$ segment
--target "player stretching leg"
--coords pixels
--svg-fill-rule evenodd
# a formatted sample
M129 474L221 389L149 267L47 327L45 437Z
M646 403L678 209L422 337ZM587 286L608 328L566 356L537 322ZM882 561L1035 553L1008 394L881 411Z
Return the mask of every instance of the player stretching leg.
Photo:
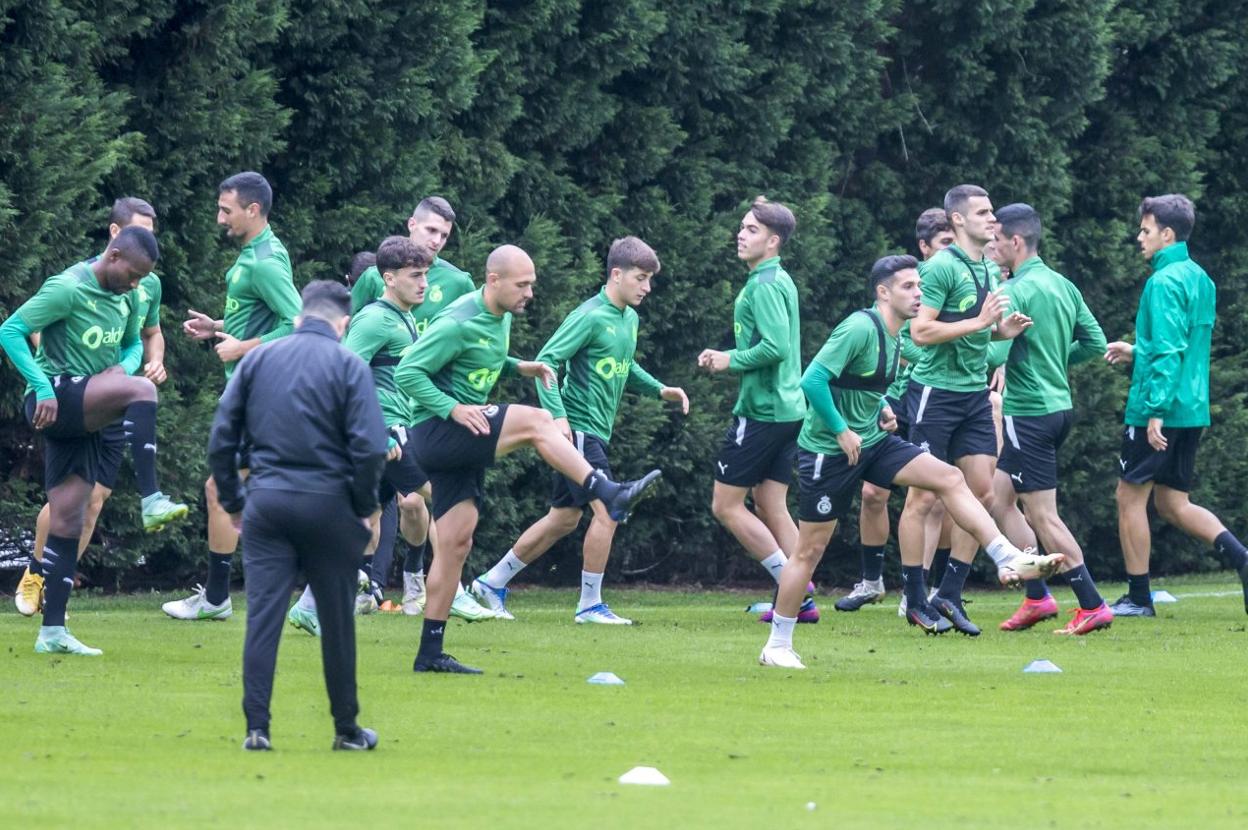
M232 238L243 244L237 260L225 275L227 289L224 318L216 320L191 308L190 319L183 322L183 333L196 340L215 342L214 350L224 366L227 382L239 360L253 348L291 333L302 303L294 287L289 255L268 224L273 192L267 180L257 172L244 172L229 177L219 185L217 224ZM224 620L233 615L229 592L231 562L240 540L227 512L219 505L215 483L211 475L204 484L208 510L207 531L210 564L206 588L198 586L191 597L165 603L161 609L172 618L187 620ZM246 479L249 461L244 453L239 458L240 475Z
M1154 268L1144 287L1136 317L1136 344L1109 343L1106 359L1115 364L1133 363L1120 460L1120 479L1117 490L1119 532L1128 579L1128 592L1110 607L1115 616L1155 616L1149 583L1150 533L1147 510L1150 493L1161 518L1189 535L1209 543L1239 571L1248 613L1248 551L1212 512L1189 501L1197 449L1203 429L1209 425L1209 368L1211 337L1216 315L1216 290L1213 281L1189 256L1187 242L1195 223L1195 205L1180 193L1143 199L1139 209L1140 230L1137 237L1142 255Z
M876 302L872 308L853 313L838 325L803 375L802 388L811 404L799 438L799 540L795 555L782 572L769 638L758 659L761 665L800 669L804 667L791 642L805 588L834 532L838 518L846 512L863 479L882 487L897 485L919 487L938 494L953 517L1002 562L1002 581L1013 581L1055 568L1062 556L1037 557L1024 554L1009 543L967 487L960 471L890 433L896 419L882 397L896 375L900 350L898 335L902 322L919 312L921 296L915 258L907 256L887 256L875 262L869 281ZM936 635L951 627L926 601L922 569L922 520L911 510L900 529L909 621Z
M739 392L730 425L716 462L712 509L717 519L776 581L797 540L797 529L787 506L787 493L793 470L798 435L806 408L800 385L801 364L798 295L793 281L781 265L779 252L796 227L796 219L786 206L759 197L742 219L737 236L737 256L752 269L734 304L734 333L736 348L728 351L706 349L698 356L698 365L713 373L728 371L740 374ZM802 604L802 622L817 622L820 614L811 597ZM751 495L756 510L752 512L744 502ZM770 610L759 619L770 620Z
M994 518L1014 543L1030 539L1029 523L1045 550L1064 552L1066 559L1063 570L1081 606L1072 620L1057 633L1082 635L1109 626L1113 619L1084 563L1082 549L1057 512L1058 452L1074 423L1068 366L1103 354L1106 346L1103 332L1074 284L1047 266L1037 253L1043 227L1039 215L1027 204L1012 204L998 210L997 251L1013 275L1003 288L1013 308L1036 322L1011 342L1003 403L1004 445L995 477ZM1015 614L999 625L1002 630L1024 630L1058 614L1058 605L1041 580L1027 582L1028 594Z
M65 628L65 611L72 585L84 515L100 466L101 429L123 417L126 421L145 517L157 510L166 521L187 515L187 506L173 503L158 490L156 468L156 387L149 379L129 375L143 357L135 293L143 276L151 271L160 254L154 234L142 227L127 227L117 234L100 257L91 263L79 263L51 278L0 327L0 345L26 380L25 413L30 424L45 437L45 482L50 510L48 534L42 567L46 583L43 623L35 647L36 652L99 655L102 651L84 646ZM42 332L38 353L32 357L25 339L33 332Z
M651 290L652 277L660 271L660 261L650 245L632 236L614 240L607 257L607 280L600 292L569 314L536 358L556 372L567 366L562 389L538 383L538 394L544 409L554 417L556 426L592 466L610 476L608 446L625 386L679 404L687 415L689 402L683 389L662 385L634 359L639 325L636 310ZM576 623L631 624L631 620L617 616L601 598L603 576L617 524L607 513L604 506L583 489L556 472L554 479L549 513L526 530L498 563L472 583L471 590L502 619L514 619L505 605L509 580L578 526L585 506L590 505L594 513L584 539L580 597L574 617Z
M439 547L429 575L421 641L413 668L418 672L481 673L460 663L442 649L450 606L472 541L483 496L485 470L501 457L521 447L532 446L551 467L575 481L605 504L609 516L617 522L626 520L634 503L660 474L656 469L640 481L617 483L592 467L562 434L547 411L527 406L487 403L490 392L503 372L541 379L550 387L557 379L551 368L537 361L521 361L507 355L512 315L523 311L532 297L536 274L531 258L517 246L505 245L490 253L484 287L459 299L432 322L417 343L404 355L394 376L400 392L412 398L415 404L412 442L418 464L430 475Z
M165 346L159 320L159 313L162 291L160 279L155 273L144 276L135 295L139 303L130 312L138 316L143 353L141 366L135 366L133 372L142 369L142 375L159 386L167 377L163 363ZM100 468L84 515L83 528L78 547L78 558L84 553L93 535L98 518L107 499L111 496L128 442L123 423L116 422L100 430ZM19 612L26 616L32 616L42 610L44 585L40 561L46 544L51 509L46 503L37 517L34 547L30 563L19 583L15 596L15 603ZM123 197L116 200L112 209L108 230L110 242L125 227L133 225L154 231L155 210L147 201L134 197ZM157 521L160 517L150 513L148 521ZM157 523L152 529L159 530L164 524Z

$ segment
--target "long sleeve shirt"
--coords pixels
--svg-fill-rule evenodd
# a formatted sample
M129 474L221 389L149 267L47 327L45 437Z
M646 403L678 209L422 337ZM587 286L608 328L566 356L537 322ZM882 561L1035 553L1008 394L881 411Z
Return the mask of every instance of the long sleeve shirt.
M729 351L729 370L740 375L740 386L733 414L764 422L788 422L800 420L805 415L806 403L801 387L800 326L797 289L791 278L781 266L779 256L759 262L751 271L734 304L734 335L736 347Z

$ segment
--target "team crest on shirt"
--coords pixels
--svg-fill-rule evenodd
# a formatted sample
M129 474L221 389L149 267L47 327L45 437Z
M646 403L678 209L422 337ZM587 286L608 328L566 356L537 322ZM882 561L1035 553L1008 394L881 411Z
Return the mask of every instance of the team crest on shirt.
M825 494L818 500L816 507L817 512L821 515L827 515L831 513L832 509L832 504L829 496Z
M435 303L441 302L443 298L443 291L441 286L434 286L429 290L428 301Z

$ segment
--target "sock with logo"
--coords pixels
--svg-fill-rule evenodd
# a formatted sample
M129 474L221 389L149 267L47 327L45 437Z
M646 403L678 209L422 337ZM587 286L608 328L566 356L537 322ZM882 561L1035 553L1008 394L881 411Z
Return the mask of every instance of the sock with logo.
M903 584L903 589L908 608L918 608L927 603L926 594L927 590L924 572L921 566L903 566L902 570Z
M1128 597L1131 602L1137 605L1144 606L1151 606L1152 604L1149 573L1144 574L1138 575L1128 574Z
M447 620L433 620L426 618L423 622L421 638L418 652L417 659L434 659L443 653L443 643L446 624Z
M403 572L423 576L424 574L424 561L425 549L428 544L427 540L419 545L414 545L407 543L403 567Z
M1217 552L1225 557L1229 557L1235 569L1240 571L1248 562L1248 550L1229 530L1225 530L1214 539L1214 547Z
M232 558L233 554L210 552L210 559L208 575L208 581L205 591L205 598L211 605L222 605L229 597L229 588Z
M1065 571L1065 576L1082 609L1087 610L1093 610L1103 605L1103 600L1085 564Z
M951 549L947 547L936 549L930 566L930 576L932 584L938 584L943 578L951 553Z
M943 598L955 601L960 600L965 582L971 568L970 563L966 563L950 558L946 570L939 587L938 595Z
M123 419L124 432L130 442L138 489L141 496L146 497L158 492L156 469L156 421L157 405L155 401L135 401L125 408Z
M516 556L513 547L488 571L481 577L481 581L492 587L499 589L505 588L511 579L527 565Z
M867 545L863 544L861 548L862 568L862 578L866 581L873 581L881 579L884 562L885 550L884 546Z
M600 573L593 573L582 570L581 575L581 595L577 610L579 612L602 603L601 588L604 574Z
M1025 584L1026 598L1035 601L1042 600L1049 595L1049 591L1044 580L1027 580Z
M67 603L72 589L77 557L77 539L73 538L48 535L43 555L43 571L45 578L44 606L42 625L47 626L64 626Z
M785 617L778 614L773 614L768 641L765 648L779 647L784 648L792 648L792 644L794 628L797 621L797 617Z
M759 563L768 571L778 585L780 581L782 571L784 566L787 562L787 557L782 550L778 549Z

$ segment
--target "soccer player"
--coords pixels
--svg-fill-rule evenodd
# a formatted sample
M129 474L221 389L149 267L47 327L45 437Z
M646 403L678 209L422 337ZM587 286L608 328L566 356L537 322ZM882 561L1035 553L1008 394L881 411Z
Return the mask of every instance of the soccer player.
M494 250L487 260L484 287L459 299L432 322L425 333L403 357L394 375L399 391L414 399L414 423L411 439L419 465L431 476L433 511L439 545L429 576L421 642L413 667L416 672L480 673L479 669L464 666L443 650L445 625L482 506L485 470L498 458L524 446L532 446L550 466L575 481L605 504L609 517L618 522L626 520L634 503L660 474L657 469L636 482L617 483L591 465L562 434L548 411L527 406L487 403L490 392L504 372L543 380L550 387L558 380L550 366L537 361L521 361L508 355L512 314L522 313L532 296L536 275L532 259L517 246L505 245Z
M1012 308L1035 320L1035 324L1010 342L1003 407L1005 441L995 476L994 518L1015 544L1030 543L1029 524L1045 550L1065 553L1064 572L1080 604L1071 621L1056 633L1082 635L1111 625L1112 617L1085 565L1081 548L1057 511L1058 452L1074 421L1067 366L1105 354L1105 336L1076 286L1046 265L1037 253L1043 227L1038 213L1027 204L1012 204L997 210L996 249L1012 276L1003 288ZM1026 582L1027 595L1017 612L999 626L1004 631L1024 630L1058 614L1058 605L1041 579Z
M1206 272L1190 258L1187 243L1195 223L1195 206L1184 194L1169 194L1143 199L1139 208L1139 247L1142 255L1154 268L1144 287L1137 313L1135 345L1119 341L1108 345L1106 358L1110 363L1134 365L1125 414L1117 497L1119 532L1128 579L1128 592L1110 607L1115 616L1155 616L1149 583L1150 533L1147 510L1150 493L1161 518L1189 535L1212 545L1219 554L1230 558L1244 585L1245 609L1248 613L1248 550L1209 510L1191 503L1189 495L1194 478L1197 449L1203 429L1209 425L1209 370L1211 335L1216 315L1216 288Z
M426 274L433 258L427 249L402 236L385 238L375 256L387 288L381 298L363 307L351 322L343 345L369 364L388 435L387 458L378 497L379 504L394 502L397 493L401 532L409 545L424 546L429 525L429 515L420 491L429 482L408 445L408 432L412 423L411 399L398 391L394 381L394 373L402 355L418 339L410 310L422 302L426 289ZM314 597L310 584L288 614L288 622L314 636L320 633ZM369 545L376 544L381 510L369 519L373 537ZM373 602L367 613L377 608L372 593L365 592L356 597L356 613L361 613L360 598ZM366 547L364 571L369 572L369 555Z
M1030 325L1030 319L1016 312L1003 316L1007 302L997 290L998 268L982 254L985 245L994 237L995 219L988 193L976 185L962 184L946 192L944 207L956 241L919 266L922 284L923 303L909 330L915 343L925 348L912 374L905 404L911 419L910 440L939 459L959 466L973 494L990 508L997 449L997 441L987 385L989 343L994 339L1011 339ZM977 637L980 629L967 617L960 596L979 544L971 535L955 529L950 559L931 604L962 633ZM936 500L936 494L914 487L908 492L904 511L926 520ZM992 554L1000 571L1002 564L999 553Z
M799 538L794 556L782 571L769 637L758 659L761 665L797 669L805 667L793 649L793 633L804 590L833 535L838 519L846 513L864 478L880 487L911 486L937 493L960 526L964 527L1002 563L1002 582L1054 569L1062 557L1035 557L1017 550L996 527L987 512L971 493L958 469L894 435L895 416L882 397L896 375L900 349L898 334L903 320L913 318L920 308L921 293L916 259L909 256L887 256L872 265L869 284L874 301L873 307L855 312L839 323L802 377L802 388L810 403L799 438ZM933 635L951 627L926 601L922 567L922 522L904 516L901 530L903 570L909 621Z
M734 333L736 348L728 351L706 349L698 356L698 365L712 373L733 372L740 376L739 390L731 421L715 465L712 511L719 522L729 530L750 555L779 583L782 570L797 541L797 528L787 506L787 492L792 477L797 438L807 406L800 387L801 364L798 296L795 284L781 265L780 250L797 226L790 208L760 196L743 216L737 236L737 255L751 270L734 304ZM811 596L803 604L800 615L803 622L817 622L820 614ZM751 494L756 512L751 512L744 502ZM760 619L769 620L769 610Z
M128 375L143 358L138 315L131 312L138 298L127 298L158 260L159 248L152 231L133 226L121 230L100 257L90 263L82 262L46 280L37 293L0 326L0 345L26 380L24 409L28 422L44 436L45 483L50 511L47 541L41 564L46 583L43 622L35 647L36 652L99 655L103 652L80 643L65 627L65 611L72 586L84 514L100 468L101 429L124 417L143 506L145 529L186 516L187 506L173 503L158 489L156 467L156 387L149 379ZM38 353L32 357L26 339L32 332L42 332Z
M835 610L846 612L856 611L865 605L879 602L885 593L882 575L885 548L889 534L888 502L892 491L863 480L859 521L862 564L861 577L850 593L835 603ZM901 348L901 364L894 381L885 394L885 400L897 419L897 435L904 439L908 437L909 419L902 402L909 384L909 378L921 352L909 336L909 319L903 322L899 333ZM916 243L924 261L955 242L944 208L934 207L923 211L917 219L915 229ZM938 559L941 574L949 554L945 512L941 503L937 502L928 518L930 540L924 542L924 570L934 568L933 559ZM906 617L906 599L903 591L899 606L899 616ZM945 544L937 546L938 534Z
M217 224L242 245L240 254L225 276L227 289L224 318L218 320L192 309L183 325L184 334L198 341L216 341L214 351L223 364L227 382L241 357L258 346L290 334L301 303L294 286L290 257L268 222L273 199L271 186L261 174L248 171L231 176L219 184ZM208 519L209 570L206 588L198 586L192 597L163 603L162 610L171 617L184 620L226 620L233 614L229 591L231 561L240 537L218 501L215 480L210 476L205 485ZM246 452L239 457L240 474L246 479L249 463Z
M635 359L639 320L635 310L650 292L653 278L660 270L660 261L651 247L635 236L614 240L608 254L606 286L568 315L536 357L556 372L566 366L562 390L538 383L538 394L544 409L554 417L556 426L593 467L610 476L608 448L624 387L679 404L686 415L690 404L683 389L664 385L647 372ZM601 597L603 575L617 525L600 501L593 501L589 493L560 474L555 473L549 513L527 529L496 565L473 582L470 590L503 619L514 619L505 604L509 580L578 526L585 506L591 505L593 516L584 538L580 597L574 617L574 622L627 625L632 621L614 614Z
M135 294L126 296L138 298L137 305L131 308L131 314L138 316L143 353L141 366L136 365L132 373L142 369L142 375L159 386L167 377L164 365L165 342L160 326L159 313L162 292L160 279L154 272L143 277ZM123 424L116 421L100 431L100 469L84 514L83 527L77 552L80 559L89 544L104 503L112 493L128 441ZM51 505L45 504L37 518L35 540L30 563L19 582L15 596L16 607L24 616L32 616L42 610L44 583L40 562L46 544ZM125 227L133 225L154 231L155 211L151 204L136 197L123 197L115 200L110 216L108 231L110 242ZM33 333L32 340L38 340L38 333Z
M410 241L427 249L433 258L427 277L428 284L423 301L412 309L417 335L421 334L436 315L460 297L473 291L475 287L469 274L438 256L447 244L457 215L447 200L439 196L429 196L418 203L407 223ZM425 546L413 547L408 545L403 567L402 611L409 615L420 615L425 599ZM377 553L368 572L374 583L384 583L389 571L397 528L397 512L388 502L383 509ZM378 269L374 267L364 271L352 286L352 302L353 314L381 296L385 286ZM493 616L459 585L451 612L470 621L487 619ZM372 591L379 596L380 587Z

